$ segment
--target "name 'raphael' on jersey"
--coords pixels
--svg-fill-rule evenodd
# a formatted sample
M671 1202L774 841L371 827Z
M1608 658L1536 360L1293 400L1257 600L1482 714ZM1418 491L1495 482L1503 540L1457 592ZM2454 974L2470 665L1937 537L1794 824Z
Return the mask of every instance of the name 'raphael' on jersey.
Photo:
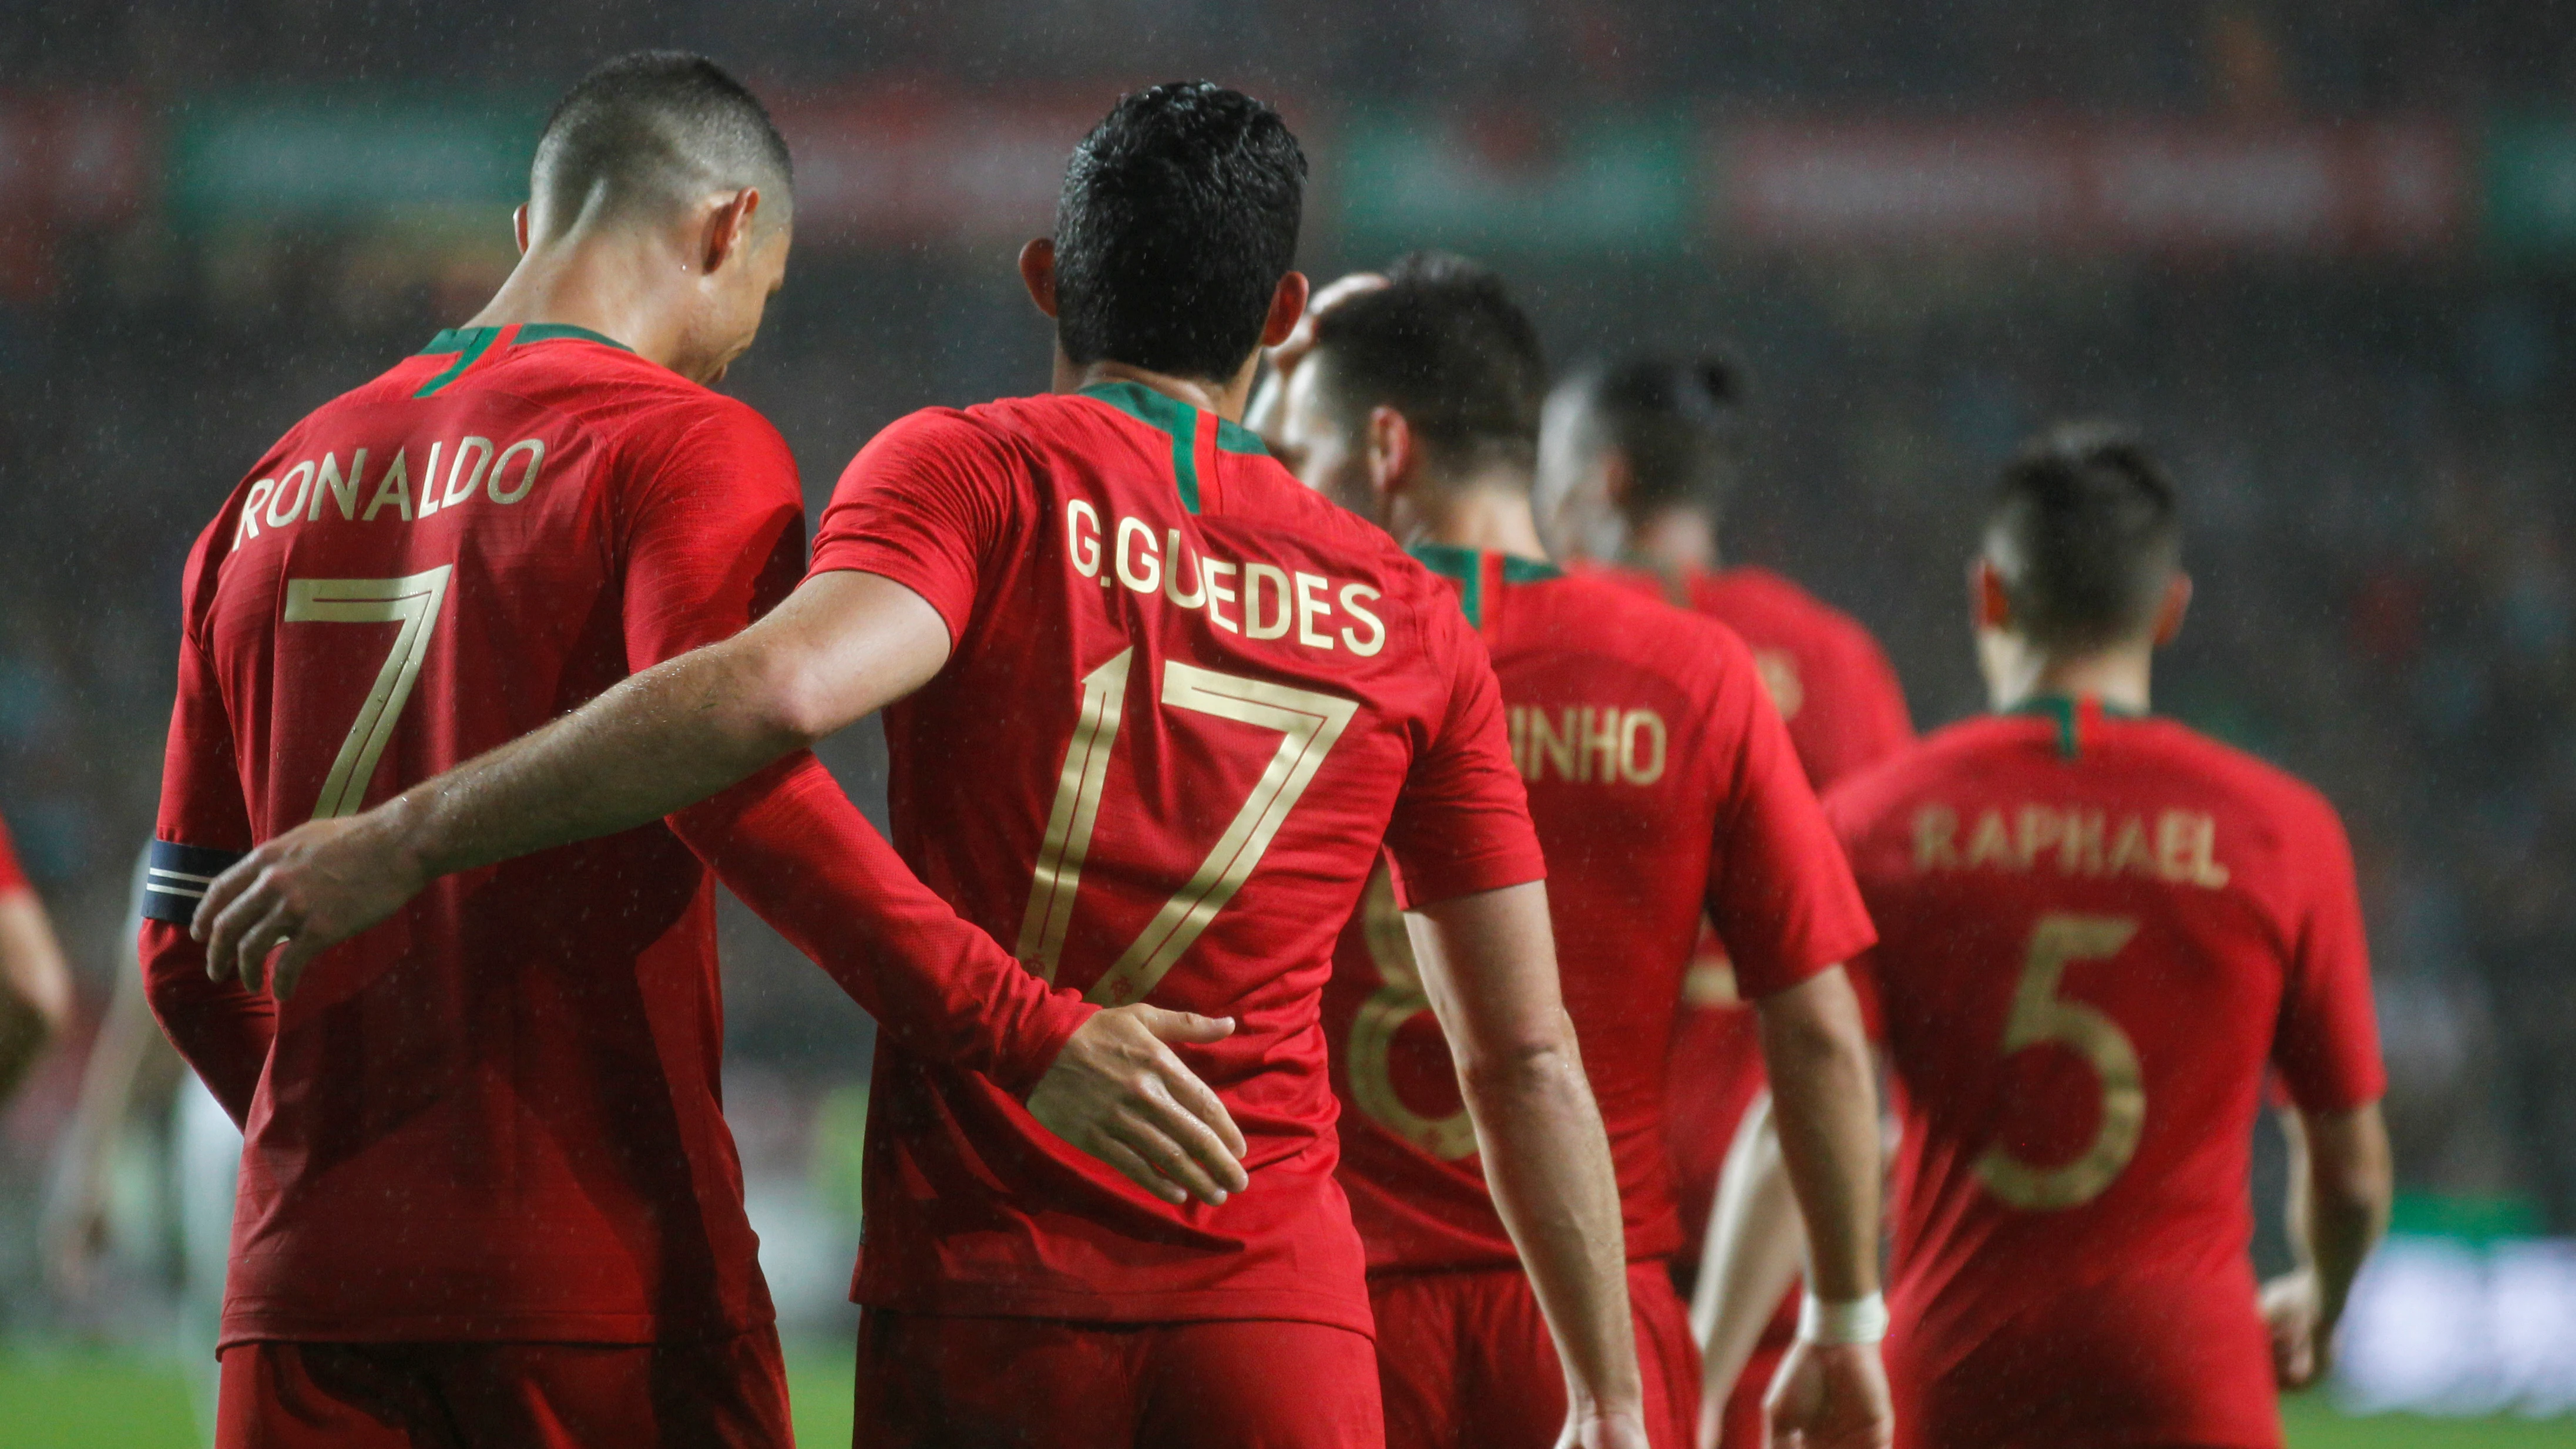
M2268 1068L2306 1111L2346 1111L2374 1102L2384 1087L2350 847L2333 808L2305 784L2166 720L2108 716L2091 700L1955 725L1832 794L1827 801L1882 937L1858 974L1873 993L1895 1076L1904 1136L1896 1179L1890 1366L1910 1442L2278 1444L2271 1365L2250 1262L2249 1150Z
M867 1232L854 1297L908 1311L1122 1321L1284 1317L1372 1331L1360 1247L1333 1175L1338 1155L1318 1004L1333 946L1384 843L1424 901L1530 882L1543 874L1490 665L1445 587L1373 528L1301 488L1242 428L1130 383L902 419L869 444L845 473L817 538L814 569L879 573L922 595L948 623L955 651L938 677L887 713L894 841L925 880L1043 976L1107 1005L1137 1001L1239 1020L1231 1038L1181 1051L1247 1135L1251 1188L1219 1206L1168 1206L1066 1147L991 1084L881 1042L876 1059L865 1184Z
M312 818L346 815L566 713L641 667L738 629L799 576L801 505L786 447L759 415L579 328L534 325L460 330L302 420L258 463L200 539L187 570L180 678L142 946L147 974L264 1014L265 998L209 983L184 926L206 879L256 844ZM696 857L662 824L439 880L391 920L332 950L278 1013L273 1047L238 1065L232 1105L248 1117L224 1324L225 1339L521 1339L632 1342L733 1332L771 1317L716 1092L720 1039L711 885ZM221 1092L227 1071L192 1056Z
M1507 708L1512 748L1549 867L1549 903L1565 1000L1613 1149L1631 1258L1665 1257L1682 1244L1666 1140L1665 1056L1703 911L1733 943L1746 992L1756 998L1794 985L1862 949L1874 938L1845 863L1745 645L1724 626L1587 577L1568 577L1533 559L1428 547L1415 554L1454 583L1462 613L1488 643ZM1345 1112L1343 1180L1375 1272L1507 1266L1518 1258L1490 1198L1446 1043L1431 1010L1385 877L1341 938L1324 1012Z

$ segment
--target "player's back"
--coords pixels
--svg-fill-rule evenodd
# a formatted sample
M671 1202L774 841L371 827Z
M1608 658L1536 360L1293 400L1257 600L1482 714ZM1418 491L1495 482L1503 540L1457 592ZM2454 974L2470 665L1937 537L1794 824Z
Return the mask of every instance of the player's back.
M1764 706L1750 653L1725 627L1609 584L1503 554L1424 546L1414 553L1454 583L1465 616L1487 642L1508 711L1513 750L1546 859L1561 982L1617 1166L1632 1259L1664 1257L1682 1244L1664 1136L1664 1052L1704 908L1744 919L1752 978L1767 987L1836 959L1867 939L1855 907L1846 921L1798 921L1815 897L1772 888L1812 863L1770 853L1779 837L1735 828L1742 818L1772 818L1765 787L1807 793L1784 733ZM1517 1259L1487 1192L1444 1042L1427 1006L1391 896L1381 890L1343 933L1325 1015L1347 1104L1344 1178L1375 1270L1511 1265ZM1856 906L1813 806L1803 802L1807 844L1830 864L1827 898Z
M2090 701L2042 700L2036 712L1970 720L1850 783L1828 800L1882 936L1866 967L1895 1071L1904 1137L1897 1176L1890 1360L1915 1443L2277 1442L2269 1363L2249 1260L2248 1152L2267 1067L2278 1067L2302 1103L2355 1106L2376 1093L2368 979L2348 849L2332 807L2296 780L2165 720L2108 716Z
M1821 793L1913 741L1912 722L1901 686L1878 641L1860 623L1780 574L1758 567L1738 566L1722 569L1696 569L1671 579L1636 569L1611 570L1609 576L1724 623L1745 641L1817 791Z
M710 886L695 857L661 824L440 880L391 920L327 954L281 1011L274 1048L249 1120L226 1337L645 1340L736 1331L770 1316L716 1092L720 1036ZM176 882L311 817L345 815L550 721L645 665L701 642L709 618L742 617L794 584L802 541L792 462L758 415L580 328L529 326L458 330L297 424L236 490L191 559L174 771L236 776L228 808L162 826ZM662 546L654 578L630 566L652 537L720 539L723 552L680 567Z
M1384 839L1445 895L1529 880L1540 874L1485 660L1443 587L1373 529L1306 492L1237 426L1132 383L906 418L854 461L818 536L815 568L878 572L928 598L948 622L956 648L939 677L887 713L895 842L924 879L1042 975L1109 1005L1138 1000L1240 1021L1232 1038L1185 1053L1247 1134L1252 1188L1218 1207L1169 1207L1055 1141L987 1083L884 1045L878 1059L861 1301L902 1310L1098 1319L1297 1318L1368 1327L1357 1245L1333 1179L1333 1105L1315 1013L1335 938Z

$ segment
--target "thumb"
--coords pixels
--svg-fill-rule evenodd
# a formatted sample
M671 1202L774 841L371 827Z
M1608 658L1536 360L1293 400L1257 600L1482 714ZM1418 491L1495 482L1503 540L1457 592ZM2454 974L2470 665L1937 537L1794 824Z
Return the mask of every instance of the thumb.
M1164 1042L1203 1044L1222 1040L1233 1033L1237 1024L1233 1018L1210 1018L1193 1013L1172 1011L1149 1006L1142 1008L1141 1023L1155 1036Z

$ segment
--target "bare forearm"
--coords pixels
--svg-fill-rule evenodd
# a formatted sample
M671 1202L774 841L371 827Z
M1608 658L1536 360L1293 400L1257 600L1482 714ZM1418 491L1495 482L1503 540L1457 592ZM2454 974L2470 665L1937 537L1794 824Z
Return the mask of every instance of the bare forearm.
M1607 1140L1567 1022L1561 1046L1520 1055L1487 1068L1461 1067L1461 1085L1476 1128L1488 1184L1550 1323L1574 1391L1625 1404L1639 1395L1633 1356L1634 1333L1626 1291L1626 1255L1623 1222Z
M5 1096L48 1047L69 1016L71 1001L70 979L58 943L40 904L31 892L20 891L0 898L0 1096Z
M2321 1321L2328 1328L2338 1322L2353 1282L2365 1258L2387 1229L2393 1191L2392 1170L2385 1131L2375 1105L2352 1113L2311 1116L2292 1140L2302 1149L2293 1164L2293 1241L2316 1278Z
M1833 971L1759 1003L1762 1046L1772 1086L1780 1149L1797 1197L1809 1244L1808 1272L1811 1292L1829 1302L1852 1301L1878 1291L1880 1155L1875 1084L1856 1003L1841 972Z
M1704 1401L1722 1404L1774 1314L1777 1303L1797 1277L1806 1244L1778 1139L1770 1097L1765 1093L1746 1113L1721 1173L1691 1306L1692 1325L1703 1351Z
M686 655L634 676L562 719L409 790L385 807L386 820L429 878L639 826L707 798L810 740L769 703L773 689L754 652L721 645Z

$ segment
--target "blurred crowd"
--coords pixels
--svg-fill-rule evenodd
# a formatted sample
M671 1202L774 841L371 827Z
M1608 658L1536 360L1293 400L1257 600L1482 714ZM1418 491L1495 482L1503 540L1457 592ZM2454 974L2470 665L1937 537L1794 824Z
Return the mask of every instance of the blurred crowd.
M2450 107L2556 96L2576 63L2576 34L2556 5L2506 0L2145 0L2118 6L2061 6L2034 0L1957 0L1912 6L1853 0L1781 5L1742 0L1449 0L1395 7L1348 0L1089 0L1040 6L1003 0L748 4L725 0L568 1L536 6L493 0L139 0L118 6L22 6L0 25L0 70L23 84L112 81L174 91L228 82L489 84L573 74L598 55L683 34L759 81L792 85L840 79L854 68L968 82L1070 80L1129 74L1143 55L1171 74L1221 71L1236 82L1387 98L1500 96L1599 99L1678 94L2048 105L2078 109Z

